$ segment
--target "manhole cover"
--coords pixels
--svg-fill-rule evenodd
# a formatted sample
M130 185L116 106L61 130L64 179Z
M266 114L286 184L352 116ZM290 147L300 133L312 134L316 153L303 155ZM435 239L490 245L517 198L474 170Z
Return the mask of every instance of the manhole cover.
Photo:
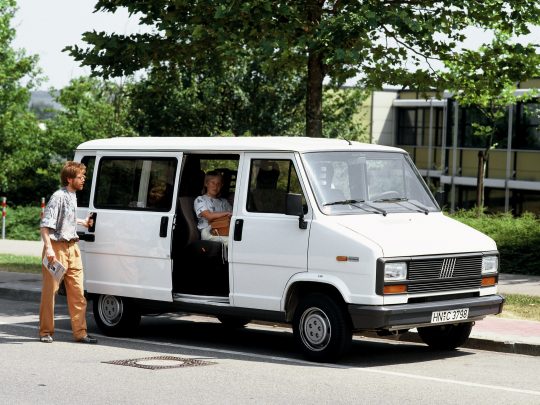
M159 367L172 366L179 366L183 364L183 361L171 360L166 360L160 359L162 360L147 360L137 361L136 364L148 366L155 366Z
M155 357L136 359L101 362L107 364L113 364L148 369L154 370L163 369L180 368L202 366L213 365L218 363L192 359L181 358L169 356L161 356L159 357Z

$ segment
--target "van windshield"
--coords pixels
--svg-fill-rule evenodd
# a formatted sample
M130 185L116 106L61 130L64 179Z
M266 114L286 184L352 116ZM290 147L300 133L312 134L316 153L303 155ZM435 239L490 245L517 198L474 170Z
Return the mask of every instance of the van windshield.
M385 214L397 212L418 212L426 214L432 211L439 211L437 204L408 155L400 153L376 152L315 152L303 154L306 169L320 209L326 214Z

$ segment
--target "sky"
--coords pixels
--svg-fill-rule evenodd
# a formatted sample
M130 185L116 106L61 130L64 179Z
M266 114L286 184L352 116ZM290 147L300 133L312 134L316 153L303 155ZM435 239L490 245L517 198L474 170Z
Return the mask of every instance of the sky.
M49 80L41 85L42 91L53 87L58 89L67 85L72 78L90 74L90 69L80 67L67 52L62 52L63 48L69 45L77 45L86 49L86 43L82 41L83 32L94 31L118 32L128 34L139 32L148 32L147 28L138 26L138 18L134 16L130 17L126 10L119 10L115 13L93 13L96 0L17 0L19 9L12 21L12 25L16 28L16 37L12 44L15 49L25 48L28 54L38 54L40 58L39 65Z
M85 48L86 44L82 40L83 33L91 30L129 34L139 32L149 32L150 27L138 25L138 16L129 16L128 11L121 9L114 14L101 12L93 13L96 0L17 0L19 9L12 22L17 31L17 36L12 45L16 48L25 48L28 54L38 54L40 58L39 66L43 69L45 75L49 80L41 85L41 90L46 90L52 87L57 89L67 85L72 78L90 74L90 69L81 67L65 52L61 52L65 46L74 45ZM464 47L476 49L483 43L490 41L491 36L477 29L471 29L466 32L468 38ZM534 27L532 34L516 40L525 43L532 42L540 45L540 27ZM353 85L357 79L351 79L346 84Z

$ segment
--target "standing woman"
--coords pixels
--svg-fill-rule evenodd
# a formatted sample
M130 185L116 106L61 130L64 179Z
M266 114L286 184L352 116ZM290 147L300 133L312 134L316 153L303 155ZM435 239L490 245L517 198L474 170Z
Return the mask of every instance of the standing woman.
M223 179L222 174L217 171L210 171L205 174L204 185L202 195L196 198L194 204L194 208L198 221L197 227L201 232L201 240L207 240L221 242L228 246L228 236L211 235L211 226L208 222L226 216L232 216L232 205L225 199L220 197L223 184Z

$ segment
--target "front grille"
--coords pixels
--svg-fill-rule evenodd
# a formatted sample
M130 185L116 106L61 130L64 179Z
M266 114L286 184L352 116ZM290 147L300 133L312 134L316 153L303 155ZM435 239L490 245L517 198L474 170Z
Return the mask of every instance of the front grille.
M477 279L457 280L439 280L419 283L409 284L407 290L410 293L421 293L436 292L456 290L463 289L468 289L477 288L481 287L481 278L475 278Z
M409 264L408 277L409 280L424 280L441 279L457 277L481 277L482 263L482 256L474 256L472 257L462 257L439 259L411 261Z

